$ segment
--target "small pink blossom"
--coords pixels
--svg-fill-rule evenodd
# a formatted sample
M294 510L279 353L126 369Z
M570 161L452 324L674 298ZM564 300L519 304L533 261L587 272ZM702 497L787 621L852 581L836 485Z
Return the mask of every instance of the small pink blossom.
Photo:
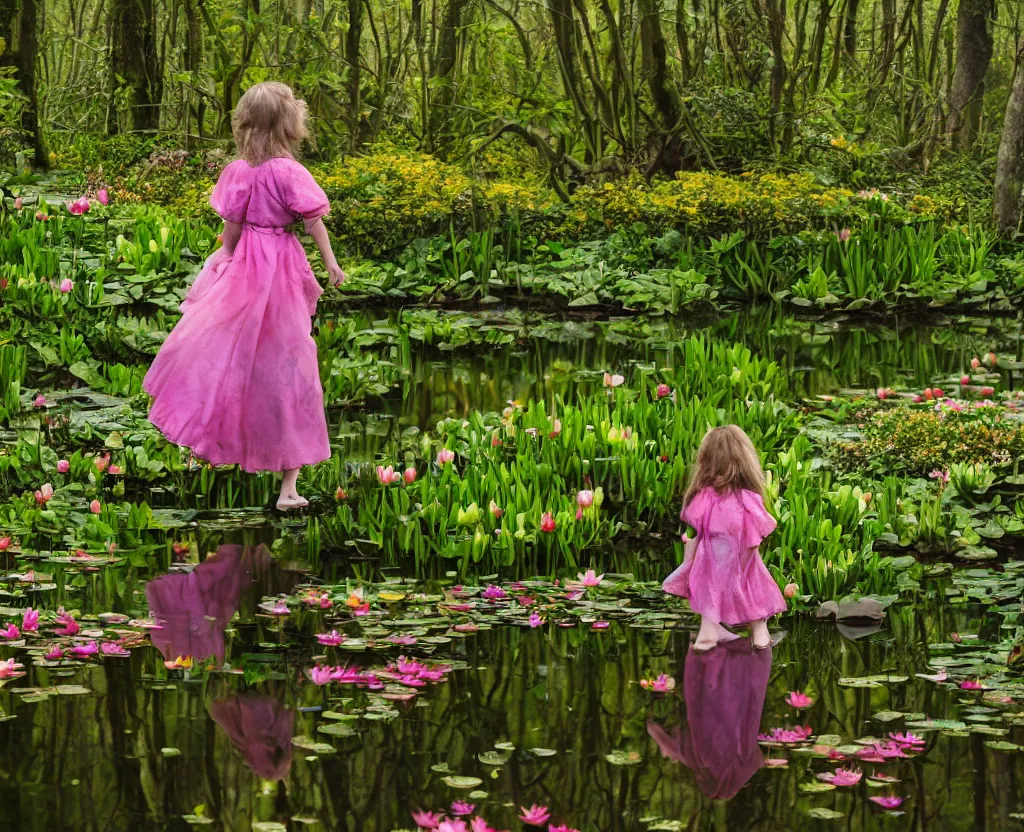
M667 397L671 395L671 388L666 384L662 383L657 386L657 390L656 390L658 398L663 398Z
M547 807L534 804L528 809L521 806L519 818L524 824L534 826L542 826L547 822L550 817L550 813Z
M543 623L543 618L537 613L532 613L529 617L529 627L534 628L540 627Z
M35 398L33 402L35 408L40 408L48 406L44 395L40 393Z
M593 630L601 630L606 629L610 626L608 621L599 620L593 622L592 627Z
M944 483L948 483L950 479L950 473L948 470L942 471L937 469L930 472L929 476L931 479L940 480Z
M773 728L769 733L758 735L758 740L762 742L776 742L786 744L800 743L806 741L812 734L812 729L808 726L797 726L791 729Z
M904 801L904 798L897 796L872 796L868 799L884 809L891 810L899 808Z
M4 661L0 661L0 679L9 679L17 677L22 666L16 662L13 658Z
M326 646L338 646L347 638L336 630L333 630L329 633L316 634L316 639L319 644Z
M906 748L919 748L924 746L925 742L924 738L909 732L907 733L890 733L889 735L892 741Z
M555 532L556 526L556 522L551 512L544 512L542 515L540 527L541 531L547 533Z
M488 585L482 593L482 597L488 600L494 601L504 599L507 594L505 590L498 586L494 585Z
M26 632L34 632L38 631L39 617L39 612L31 608L24 610L21 629Z
M56 623L60 626L54 631L57 635L66 636L75 636L80 630L80 625L71 615L60 608L56 618Z
M10 546L12 542L10 536L4 536L0 538L0 551L6 551Z
M980 681L974 680L964 680L959 684L959 688L963 690L982 690L985 688Z
M387 486L400 481L403 476L394 470L393 466L378 466L376 468L376 474L380 484Z
M409 467L404 470L403 475L403 479L406 485L412 485L416 480L417 476L417 472L415 467Z
M68 211L73 215L82 215L88 212L91 206L89 199L84 196L67 205Z
M832 772L828 772L818 775L818 778L835 786L840 787L848 787L856 785L862 778L863 774L861 769L852 768L839 768Z
M97 201L99 201L101 205L105 206L109 204L109 196L108 192L106 188L100 188L96 194Z
M14 623L10 623L5 629L0 629L0 638L7 640L15 640L19 639L21 634L19 628Z
M849 241L851 237L852 233L849 228L842 228L836 235L839 241L844 243Z
M70 653L76 657L86 657L97 654L99 652L99 648L95 640L91 640L86 642L77 644L70 648Z
M596 575L595 570L589 569L584 573L578 573L577 580L585 587L596 587L600 586L604 578L604 574Z
M577 503L580 509L585 509L591 507L594 501L594 495L592 490L580 490L577 494Z
M89 507L91 514L100 514L102 510L101 502L95 499L90 502Z
M798 710L807 709L813 705L814 700L803 693L799 691L793 691L788 694L785 700L791 707Z
M68 473L70 468L70 464L68 460L62 459L57 462L56 469L58 473Z
M603 380L604 386L614 388L623 384L625 380L624 376L617 374L613 374L606 372L604 375Z
M318 664L309 670L309 677L316 685L321 686L328 684L332 679L332 668Z
M504 515L504 510L498 506L494 500L491 500L490 503L489 510L492 515L495 519L499 519Z
M437 828L437 832L467 832L467 826L465 821L457 819L445 819L440 822Z
M799 591L799 586L795 583L788 583L784 589L784 594L787 599L791 599L797 595Z
M456 801L451 804L450 810L453 815L458 816L464 816L472 814L475 807L474 805L463 801Z
M412 818L419 829L436 829L443 818L435 813L421 810L411 812Z
M125 657L130 655L129 651L123 647L124 646L115 642L104 641L100 645L100 649L104 655Z
M655 693L662 693L669 692L675 689L676 685L675 679L665 674L659 674L655 679L641 679L640 682L641 687Z
M274 604L270 612L274 615L290 615L291 611L286 602L282 599L278 599Z
M74 285L73 281L69 278L65 277L61 281L59 285L59 291L64 294L70 293L73 289Z
M62 659L64 656L64 650L59 646L53 646L44 656L44 658L49 661L56 661Z
M455 458L455 452L447 448L441 448L438 453L436 462L439 466L443 466L452 462Z
M23 200L20 196L15 198L14 203L14 209L20 211L23 206Z

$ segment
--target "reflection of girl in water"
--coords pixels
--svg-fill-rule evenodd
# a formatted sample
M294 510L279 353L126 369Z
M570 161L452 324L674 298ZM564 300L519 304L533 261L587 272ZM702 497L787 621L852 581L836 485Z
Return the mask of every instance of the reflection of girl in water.
M281 780L287 777L292 761L292 740L295 716L295 712L273 697L249 691L229 698L216 700L210 707L210 715L219 726L224 729L232 744L243 756L255 775L268 780Z
M772 660L771 650L754 650L747 639L721 643L716 650L701 652L690 649L685 662L684 681L686 721L671 734L652 721L648 721L648 732L658 745L662 754L693 769L699 789L709 797L723 799L732 798L763 764L763 756L757 740Z

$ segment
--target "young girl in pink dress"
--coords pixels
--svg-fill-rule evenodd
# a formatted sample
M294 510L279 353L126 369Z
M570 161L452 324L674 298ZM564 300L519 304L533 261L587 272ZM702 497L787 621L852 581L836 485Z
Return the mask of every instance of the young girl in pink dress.
M709 650L718 643L738 637L723 626L751 625L753 645L761 650L771 644L766 619L786 609L786 601L761 559L758 546L777 526L764 507L764 477L756 451L751 441L739 427L731 425L714 428L708 432L698 452L694 471L683 501L682 521L696 529L696 536L685 543L683 564L663 582L664 591L689 599L691 608L702 617L694 650Z
M208 259L181 306L183 316L164 343L145 378L144 389L154 398L149 419L168 439L215 465L238 464L245 471L283 471L283 479L277 507L282 510L307 505L296 488L300 468L329 458L330 452L315 343L311 336L311 318L321 291L296 234L288 227L300 220L317 245L333 286L346 279L333 254L322 218L330 211L326 195L292 153L306 134L305 104L284 84L266 81L247 89L233 113L233 132L240 158L224 168L209 201L224 221L221 247Z

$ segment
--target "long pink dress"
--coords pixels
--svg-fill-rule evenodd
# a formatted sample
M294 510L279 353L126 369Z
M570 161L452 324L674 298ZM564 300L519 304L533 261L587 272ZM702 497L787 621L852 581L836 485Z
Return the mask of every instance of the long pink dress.
M311 320L321 291L297 236L286 227L303 219L307 229L330 210L327 197L304 166L289 158L275 158L254 167L239 159L224 168L209 201L223 220L243 224L242 234L231 257L221 248L210 256L181 306L183 316L165 341L144 380L144 390L154 398L149 420L173 443L191 448L195 455L213 464L237 464L247 471L279 471L314 464L330 457L330 452L316 349L311 333Z
M746 489L720 494L712 488L705 488L696 495L681 513L681 520L697 530L696 552L664 581L663 588L666 592L689 599L691 608L700 615L725 624L739 625L770 617L786 610L786 601L761 559L758 548L763 539L775 529L776 522L768 513L760 496Z

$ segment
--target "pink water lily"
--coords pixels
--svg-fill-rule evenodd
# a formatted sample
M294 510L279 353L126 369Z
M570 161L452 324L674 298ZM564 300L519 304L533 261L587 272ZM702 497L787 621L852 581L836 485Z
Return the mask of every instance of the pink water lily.
M837 239L841 242L848 242L851 237L852 233L850 229L845 227L836 233Z
M402 475L395 471L392 465L386 467L378 465L376 468L376 475L381 485L390 485L398 482L402 479Z
M19 628L14 623L10 623L5 629L0 629L0 638L7 640L16 640L20 638L21 634Z
M909 733L890 733L889 736L894 742L906 748L917 749L925 745L925 739L917 735Z
M815 700L800 691L793 691L788 694L785 700L792 708L799 710L805 709L811 707Z
M550 813L547 807L534 804L528 809L521 806L519 818L524 824L534 826L542 826L547 822L550 817Z
M797 726L791 729L780 728L778 727L771 729L770 733L758 735L758 740L764 742L775 742L787 744L805 742L812 734L812 729L808 726Z
M572 828L565 824L562 824L557 826L553 824L549 824L548 832L579 832L574 828Z
M899 808L904 801L904 798L897 796L872 796L868 799L884 809L891 810Z
M56 661L62 659L64 656L64 650L59 646L54 646L44 655L44 659L51 661Z
M34 407L39 408L45 407L47 404L46 399L44 395L40 393L34 398L33 403Z
M959 688L963 690L982 690L985 688L979 680L964 680L959 684Z
M437 463L439 466L443 466L454 461L455 457L455 452L447 448L443 448L439 450L437 457Z
M274 615L290 615L291 611L284 599L278 599L274 604L270 611Z
M329 633L316 634L316 638L319 644L326 646L338 646L347 638L336 630L333 630Z
M606 629L610 626L608 621L600 620L592 622L592 630L601 630Z
M322 686L328 684L332 679L333 668L318 664L308 671L309 678L318 686Z
M856 785L862 779L863 773L860 769L852 768L838 768L834 772L817 775L819 778L838 787L848 787Z
M541 616L536 613L532 613L529 617L528 621L531 628L537 628L543 624L543 620Z
M506 598L507 594L505 590L498 586L494 585L488 585L482 593L482 597L488 600L494 601Z
M497 832L497 830L489 825L484 818L478 816L473 818L470 824L471 832Z
M0 679L12 679L19 675L19 671L23 665L18 664L13 658L4 661L0 661Z
M80 630L80 625L70 614L65 612L63 608L59 608L56 619L56 623L60 626L54 631L57 635L66 636L75 636Z
M70 652L73 656L80 657L85 657L95 655L99 652L99 648L95 640L91 640L86 642L77 644L70 648Z
M606 372L604 375L603 380L604 386L614 388L623 384L625 380L624 376L617 374L613 374Z
M437 832L467 832L467 825L465 821L458 819L445 819L440 822L437 828Z
M472 814L475 807L473 804L462 801L456 801L451 804L450 810L453 815L458 816L464 816Z
M411 813L412 819L419 829L436 829L443 818L439 815L428 811L418 810Z
M577 494L577 504L582 509L586 509L593 505L594 499L594 494L592 490L580 490Z
M584 573L578 573L577 580L585 587L596 587L600 586L604 578L604 574L596 575L595 570L589 569Z
M34 632L38 630L39 618L39 612L31 608L29 608L24 611L22 621L21 629L26 632Z
M662 693L669 692L675 689L676 683L674 678L665 674L659 674L655 679L641 679L640 682L641 687L656 693Z
M104 655L125 657L130 655L130 652L119 643L105 641L100 644L100 650Z

